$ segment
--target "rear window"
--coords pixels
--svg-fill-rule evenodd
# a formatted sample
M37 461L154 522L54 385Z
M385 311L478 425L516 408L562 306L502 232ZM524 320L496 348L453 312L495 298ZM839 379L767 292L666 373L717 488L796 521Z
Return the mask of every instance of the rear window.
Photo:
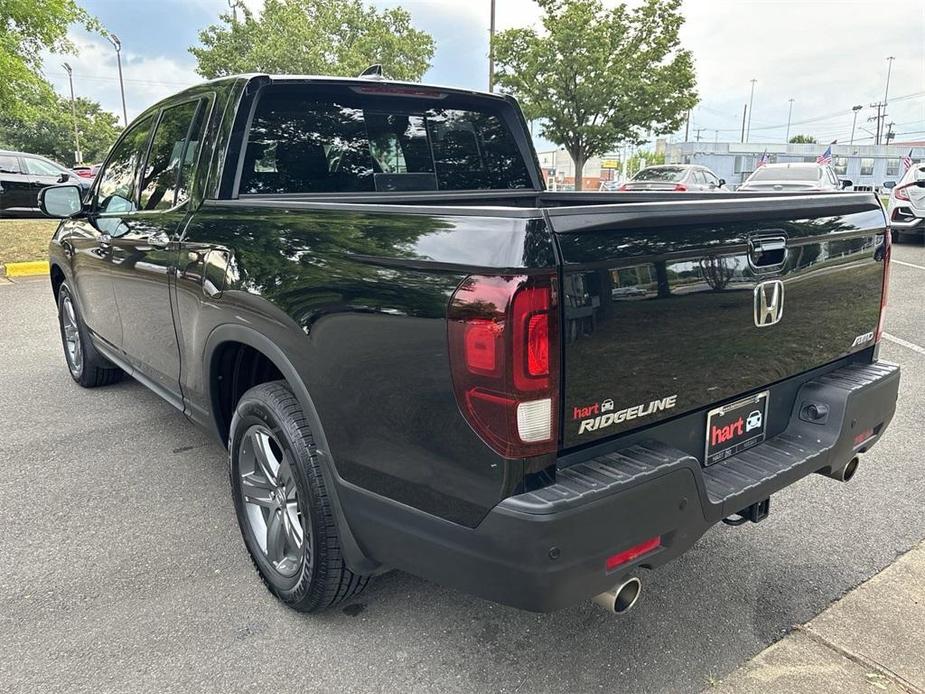
M791 167L773 168L763 167L758 169L750 176L749 181L816 181L822 178L822 169L815 167Z
M264 89L255 111L244 156L239 192L243 194L417 191L532 188L532 183L522 154L505 119L505 105L435 92L433 96L397 96L357 93L363 87L333 89L309 85L275 85Z
M653 167L640 170L632 179L638 181L671 182L678 182L682 180L685 174L686 169L679 167Z

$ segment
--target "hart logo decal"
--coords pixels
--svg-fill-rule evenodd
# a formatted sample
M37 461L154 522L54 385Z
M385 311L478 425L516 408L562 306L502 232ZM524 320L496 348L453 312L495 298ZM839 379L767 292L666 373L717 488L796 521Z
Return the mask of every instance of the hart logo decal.
M615 411L613 411L615 406L613 400L609 399L582 407L573 407L573 420L580 420L578 435L590 432L594 432L622 422L647 416L676 407L677 394L656 400Z

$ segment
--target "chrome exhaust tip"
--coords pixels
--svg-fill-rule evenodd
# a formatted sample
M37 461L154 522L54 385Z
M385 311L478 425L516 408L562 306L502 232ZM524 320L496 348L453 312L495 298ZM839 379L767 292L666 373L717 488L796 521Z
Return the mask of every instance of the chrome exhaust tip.
M822 474L833 479L843 482L848 482L854 477L859 465L859 457L855 457L841 468L824 472Z
M634 607L641 593L641 581L635 577L631 577L613 588L594 597L592 602L613 614L624 614Z

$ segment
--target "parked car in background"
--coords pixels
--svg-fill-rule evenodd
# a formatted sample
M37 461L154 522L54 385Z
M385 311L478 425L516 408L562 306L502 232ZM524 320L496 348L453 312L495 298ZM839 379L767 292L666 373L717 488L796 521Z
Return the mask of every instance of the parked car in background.
M725 180L720 178L712 171L706 167L695 165L660 165L643 168L619 188L620 191L699 191L720 191L725 190Z
M90 179L95 178L102 164L94 164L92 165L74 166L72 171L82 178L88 178Z
M91 181L82 178L74 172L42 156L20 152L0 150L0 217L41 216L38 201L38 192L46 187L58 183L72 182L80 186L83 192L89 189Z
M815 163L781 163L765 165L755 170L737 190L741 191L762 192L790 191L795 192L828 192L839 191L852 185L851 180L839 180L831 166Z
M896 240L901 241L910 240L914 237L921 239L925 238L925 162L911 165L899 182L889 186L889 181L884 187L891 187L888 205L888 220Z

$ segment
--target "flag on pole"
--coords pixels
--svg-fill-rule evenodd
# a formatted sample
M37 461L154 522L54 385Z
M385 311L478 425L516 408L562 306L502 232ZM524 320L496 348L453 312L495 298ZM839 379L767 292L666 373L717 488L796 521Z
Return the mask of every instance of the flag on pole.
M766 149L759 159L756 164L756 169L764 166L769 163L769 154Z
M904 174L910 169L913 163L912 158L912 154L913 150L910 148L909 152L901 158L902 172Z
M822 154L817 157L816 162L818 164L827 165L832 163L832 156L831 143L827 148Z

